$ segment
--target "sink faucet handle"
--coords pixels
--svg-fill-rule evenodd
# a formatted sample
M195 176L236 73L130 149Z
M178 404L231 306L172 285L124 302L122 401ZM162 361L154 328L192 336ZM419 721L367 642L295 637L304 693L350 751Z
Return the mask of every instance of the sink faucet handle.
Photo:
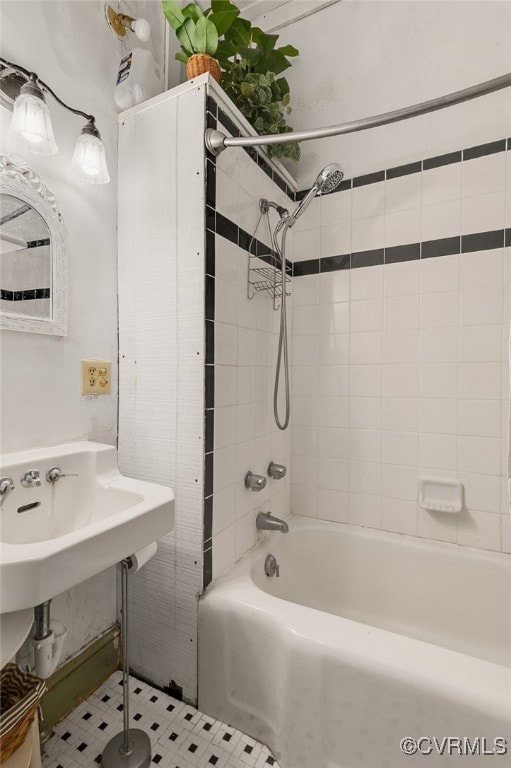
M46 473L46 480L50 483L54 484L59 480L64 477L71 477L69 476L76 477L80 475L77 473L63 473L61 469L57 466L52 466Z
M14 481L10 478L5 476L0 478L0 496L3 496L7 494L15 488Z
M284 465L273 462L270 462L268 469L268 476L276 480L284 478L287 472L287 468Z
M31 469L24 473L21 479L22 486L27 488L36 487L41 485L40 475L39 470L35 469Z

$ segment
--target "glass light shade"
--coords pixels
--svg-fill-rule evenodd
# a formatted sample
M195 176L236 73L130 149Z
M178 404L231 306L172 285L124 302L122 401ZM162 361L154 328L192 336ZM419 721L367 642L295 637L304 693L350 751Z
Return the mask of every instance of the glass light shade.
M94 184L107 184L110 180L106 160L106 155L104 145L99 137L88 133L82 133L79 137L76 144L71 164L71 168L81 180Z
M12 119L8 133L9 137L21 137L33 153L43 155L55 155L58 150L53 131L49 110L43 99L32 93L22 91L14 103Z

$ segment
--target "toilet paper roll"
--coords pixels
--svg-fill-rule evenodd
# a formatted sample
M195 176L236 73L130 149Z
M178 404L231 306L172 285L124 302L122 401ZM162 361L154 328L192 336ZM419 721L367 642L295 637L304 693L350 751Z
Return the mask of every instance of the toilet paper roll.
M157 542L152 542L152 543L137 551L130 556L131 564L129 568L129 573L136 573L154 556L157 550Z

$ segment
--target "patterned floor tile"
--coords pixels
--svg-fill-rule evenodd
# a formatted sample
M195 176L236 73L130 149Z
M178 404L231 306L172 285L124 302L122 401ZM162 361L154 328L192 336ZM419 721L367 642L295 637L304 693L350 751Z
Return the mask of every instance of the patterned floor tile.
M224 723L220 722L132 677L130 681L130 725L147 731L152 743L152 765L156 768L280 768L266 747ZM123 719L122 696L122 674L116 671L103 685L64 720L55 727L53 737L44 745L43 768L99 768L101 753L109 739L121 730Z

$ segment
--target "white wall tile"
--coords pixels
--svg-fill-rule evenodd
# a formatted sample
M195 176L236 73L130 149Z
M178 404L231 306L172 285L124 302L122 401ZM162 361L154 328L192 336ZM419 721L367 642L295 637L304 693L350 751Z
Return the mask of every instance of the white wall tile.
M458 368L456 364L424 364L419 366L419 395L423 398L456 398L458 395Z
M501 249L473 252L463 254L461 261L461 289L479 288L490 286L502 286L504 279L504 255Z
M419 357L419 330L386 330L383 336L384 346L383 360L387 364L407 364L418 363Z
M383 317L383 299L380 298L376 299L370 299L355 301L351 301L350 324L351 332L362 331L376 331L381 330Z
M214 412L214 447L216 451L219 448L223 448L234 443L236 439L236 410L235 406L217 407Z
M499 400L480 400L463 399L459 401L459 435L465 435L495 437L500 437L502 428L501 421L501 404Z
M378 365L352 365L350 367L350 395L358 397L377 397L382 395L382 366Z
M348 461L318 458L318 488L322 489L337 490L342 490L346 491L349 489L350 477L350 464Z
M420 260L415 260L411 261L384 265L384 296L393 296L415 294L419 292L420 265Z
M384 241L384 229L385 217L382 215L369 218L359 219L354 219L352 223L352 242L351 246L352 252L356 252L381 248Z
M469 160L465 160L462 164L462 196L466 197L505 189L506 184L506 174L505 153L501 152Z
M318 518L318 491L317 487L309 487L293 482L292 488L291 507L293 514L306 517Z
M417 534L418 523L417 502L391 498L382 498L381 515L382 513L382 529L399 533L416 536Z
M428 205L424 205L422 209L422 240L425 241L454 236L459 235L461 231L461 212L462 208L460 199L452 199Z
M320 206L321 226L327 226L337 224L343 222L351 222L351 205L352 189L347 190L343 190L334 194L325 195L320 198Z
M458 515L458 544L463 545L498 551L501 549L500 516L484 512L474 511L466 512Z
M373 266L369 267L358 268L351 270L351 300L377 298L381 298L383 291L384 266Z
M293 424L292 429L292 448L293 456L295 455L318 456L318 428L315 426L300 426Z
M332 365L336 366L348 364L350 360L349 347L350 342L348 334L322 334L317 341L312 337L316 342L315 351L319 351L319 362L321 366L327 366Z
M460 295L461 307L461 317L460 321L462 325L493 325L501 323L503 319L503 291L502 287L495 287L481 288L462 290Z
M291 390L294 395L318 395L318 366L308 365L306 366L294 366L292 370L291 383Z
M385 181L352 188L352 215L353 219L365 219L369 217L374 217L384 212L385 208Z
M308 335L313 335L318 334L319 328L319 309L318 305L309 305L301 308L299 312L294 312L292 318L292 326L293 336Z
M321 366L319 369L319 394L322 396L337 397L349 395L349 366Z
M254 514L250 512L235 522L235 558L238 560L255 545L256 528Z
M447 399L441 398L419 399L419 431L425 433L440 433L454 435L458 434L458 400L453 398Z
M351 461L349 464L349 487L350 493L355 493L380 495L381 491L381 478L382 472L380 463L357 462Z
M407 295L405 296L385 297L385 329L413 329L419 327L419 295Z
M435 293L443 291L450 291L459 290L460 286L460 255L450 255L448 256L428 258L420 260L420 289L421 293Z
M485 474L497 475L501 475L501 444L499 439L481 437L461 436L459 439L459 468L461 472Z
M418 417L417 402L415 397L405 398L399 398L385 397L383 400L383 428L388 431L402 431L417 432Z
M497 230L503 228L505 212L505 191L495 192L467 197L462 200L462 233L466 234Z
M215 365L236 365L237 359L237 346L238 330L236 326L217 322L215 326Z
M416 467L385 464L382 465L382 496L391 498L404 499L417 502L418 493L418 472Z
M462 163L455 163L428 170L422 173L422 204L425 206L447 200L457 199L461 197Z
M351 429L349 439L349 457L352 461L367 462L381 462L382 452L382 435L381 431L371 430L363 430Z
M214 373L215 381L215 405L220 406L235 405L237 400L237 370L235 365L230 366L220 365L215 365Z
M322 304L328 304L349 301L350 295L350 270L339 270L332 272L319 274L319 302Z
M421 241L421 208L412 208L412 209L390 213L385 216L385 247L390 247L403 244L416 243Z
M349 520L350 524L380 529L381 527L381 498L379 496L350 492L349 497Z
M490 512L499 513L500 509L501 495L501 480L498 476L486 474L460 472L459 479L463 485L464 491L464 508L466 509Z
M233 445L214 451L214 487L215 491L219 491L232 484L232 480L235 475L236 460L235 455L235 447Z
M459 330L457 326L449 327L442 327L422 328L420 332L420 361L424 363L429 363L456 362L458 359L458 344Z
M383 365L383 393L385 397L394 398L405 398L417 396L418 380L418 366L405 364Z
M511 517L509 513L501 515L501 525L502 547L502 551L507 553L511 553Z
M344 222L329 226L325 226L321 228L320 248L318 246L313 253L312 258L316 258L320 252L322 258L326 258L338 255L347 254L351 252L351 223L344 220Z
M386 203L385 210L387 214L412 208L419 208L421 204L421 173L415 173L392 179L387 179L386 184Z
M298 262L317 258L320 252L321 242L321 233L319 229L310 229L305 231L295 232L293 251L293 260Z
M350 399L347 397L324 397L320 396L319 401L319 417L317 417L317 423L321 426L340 428L344 428L349 426L349 403Z
M420 537L453 543L457 543L457 535L458 519L457 515L434 512L418 507L418 534Z
M213 537L212 568L213 579L219 576L235 563L235 526L233 525Z
M234 524L236 517L236 493L235 485L233 484L213 494L213 517L212 532L214 536L224 530L228 527Z
M383 362L383 355L382 332L360 332L351 334L350 341L349 358L350 364L378 364Z
M324 489L318 489L318 518L324 520L342 523L347 523L349 520L349 493L345 491L339 491Z
M421 328L442 327L457 327L459 322L459 292L447 292L427 293L420 296L420 322Z
M458 463L458 440L457 435L428 433L419 434L419 465L428 467L456 471Z
M412 432L383 431L382 460L387 464L406 466L417 466L418 453L417 438L417 434Z
M382 425L382 397L360 397L352 395L348 400L349 414L349 424L352 428L369 429L379 429Z
M311 275L301 277L292 281L293 307L303 306L313 304L317 304L319 300L319 275Z
M332 303L321 304L319 308L319 334L344 333L349 332L350 326L350 306L349 301Z
M462 362L489 362L500 361L502 357L502 325L493 326L487 325L485 326L465 326L460 328L459 347L459 360Z
M460 363L459 368L459 397L463 399L499 399L501 396L501 363L492 362L488 363Z

